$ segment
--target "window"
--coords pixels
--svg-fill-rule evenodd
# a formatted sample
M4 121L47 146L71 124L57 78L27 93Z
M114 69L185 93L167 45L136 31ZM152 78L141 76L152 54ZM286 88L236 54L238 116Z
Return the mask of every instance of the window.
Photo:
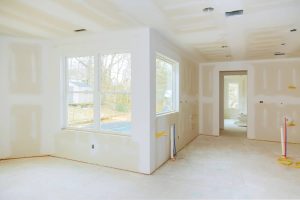
M238 109L239 107L239 84L237 83L229 83L228 86L228 108L234 109Z
M131 97L130 93L131 85L131 63L130 54L111 54L107 55L101 56L101 84L100 82L101 90L101 105L100 109L101 115L101 129L105 130L109 130L125 132L130 129L131 112Z
M177 73L177 69L178 64L175 62L162 56L158 55L156 59L156 113L159 114L167 113L176 111L178 98L177 97L178 88Z
M94 56L89 56L87 57L75 57L67 59L67 69L68 81L66 91L67 89L67 105L68 113L67 117L68 121L68 126L73 127L81 128L82 127L90 127L94 126L94 103L93 99L94 91Z
M67 101L66 127L75 128L97 130L108 132L128 133L131 128L131 55L128 53L118 54L111 54L99 56L99 65L95 63L95 57L93 56L77 57L67 58L66 63L66 103Z

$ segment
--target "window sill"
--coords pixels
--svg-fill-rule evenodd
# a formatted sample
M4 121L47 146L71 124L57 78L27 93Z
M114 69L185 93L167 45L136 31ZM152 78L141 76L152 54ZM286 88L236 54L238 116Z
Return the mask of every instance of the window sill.
M63 128L60 130L65 131L73 131L87 133L94 133L104 135L121 136L129 137L131 136L130 133L124 133L109 131L98 130L86 129L78 128L66 127L68 128Z
M179 113L179 111L169 111L171 112L158 113L157 112L156 117L159 117L173 114Z

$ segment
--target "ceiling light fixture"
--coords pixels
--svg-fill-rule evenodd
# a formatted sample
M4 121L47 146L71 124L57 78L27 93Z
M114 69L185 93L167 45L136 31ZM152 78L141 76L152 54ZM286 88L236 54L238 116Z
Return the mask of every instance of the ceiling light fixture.
M78 29L74 30L74 32L82 32L87 30L85 29Z
M203 12L208 13L215 11L214 10L214 8L212 7L207 7L203 9Z

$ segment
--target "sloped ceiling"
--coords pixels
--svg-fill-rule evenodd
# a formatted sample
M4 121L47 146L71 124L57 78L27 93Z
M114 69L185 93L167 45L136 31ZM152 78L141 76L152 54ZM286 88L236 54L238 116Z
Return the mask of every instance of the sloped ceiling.
M192 54L201 61L223 61L234 60L267 59L282 57L300 57L300 0L294 0L0 0L0 34L4 35L53 39L75 36L79 34L92 34L107 30L118 30L144 26L149 26L161 32L164 36ZM243 15L238 16L226 17L225 12L236 10L244 10ZM212 12L204 12L203 9L209 7L215 8ZM77 34L73 31L83 28L88 30ZM276 51L286 55L275 56ZM291 33L292 29L298 29Z

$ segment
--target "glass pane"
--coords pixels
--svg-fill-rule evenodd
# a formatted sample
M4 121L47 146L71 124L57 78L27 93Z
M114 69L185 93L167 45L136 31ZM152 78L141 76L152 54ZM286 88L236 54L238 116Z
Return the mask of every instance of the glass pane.
M101 91L104 92L130 92L131 88L131 57L129 53L125 53L123 54L113 54L105 55L101 56L101 74L100 72L101 78Z
M67 59L68 75L68 80L69 92L91 91L93 90L94 80L94 57L92 56L88 56L84 57L75 57L69 58Z
M68 127L85 128L93 128L94 122L94 115L93 94L89 93L70 93L68 96Z
M100 70L101 80L100 84L101 98L100 119L101 117L101 129L103 130L117 132L129 132L131 128L131 93L130 95L131 87L131 56L128 52L123 54L113 54L105 55L101 56L101 65Z
M169 112L174 110L173 93L173 68L172 64L160 59L156 59L156 113L160 113Z
M234 109L238 109L239 107L239 85L236 83L229 83L228 88L228 107Z
M101 129L103 130L117 132L129 132L131 128L131 98L129 94L116 94L102 93L101 100Z

